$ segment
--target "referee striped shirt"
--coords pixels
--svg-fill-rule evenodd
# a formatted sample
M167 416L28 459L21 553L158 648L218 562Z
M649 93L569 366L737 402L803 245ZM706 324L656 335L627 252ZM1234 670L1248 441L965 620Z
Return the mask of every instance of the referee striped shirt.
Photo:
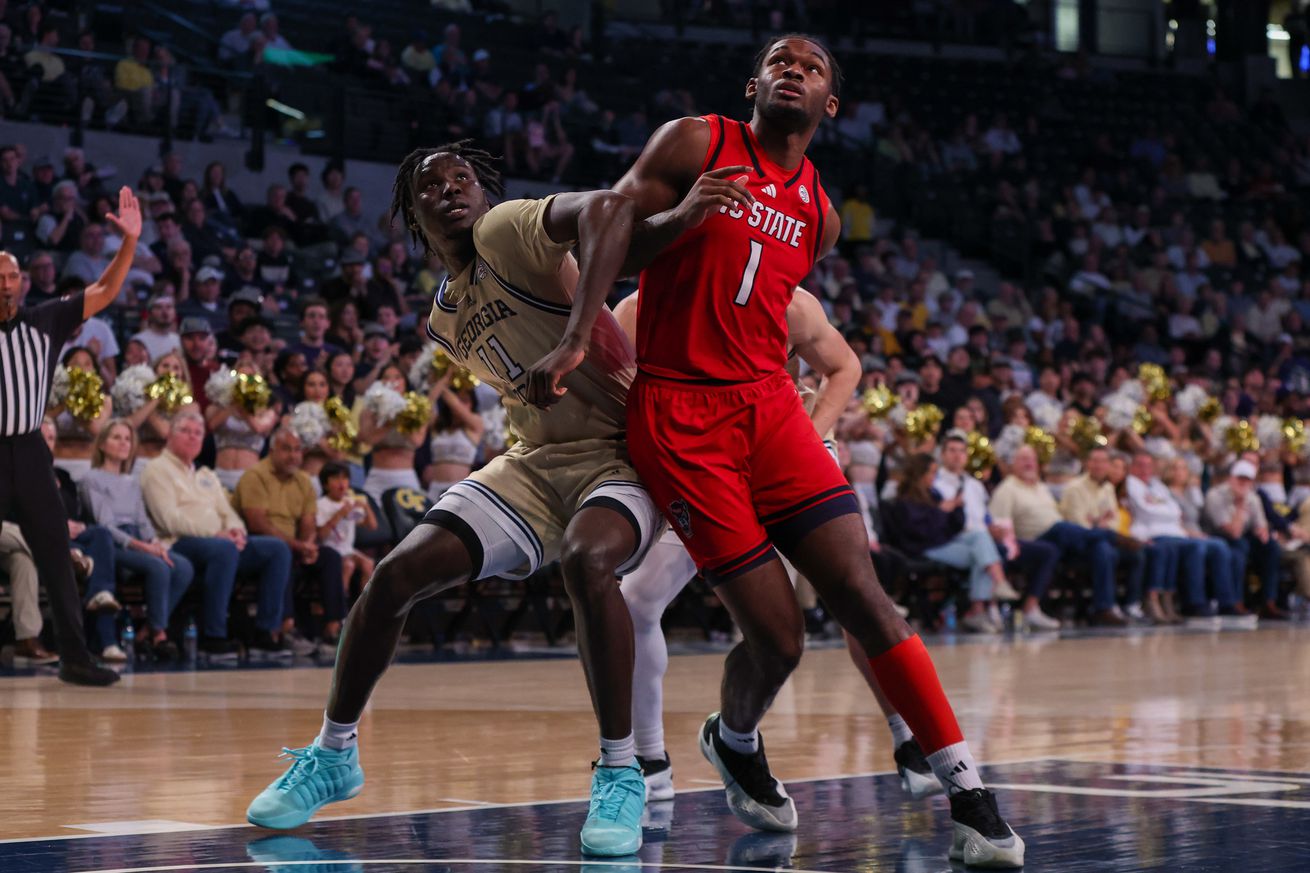
M15 317L6 322L0 322L0 438L25 435L39 430L45 411L57 358L62 347L83 320L83 292L78 292L31 307L21 307Z

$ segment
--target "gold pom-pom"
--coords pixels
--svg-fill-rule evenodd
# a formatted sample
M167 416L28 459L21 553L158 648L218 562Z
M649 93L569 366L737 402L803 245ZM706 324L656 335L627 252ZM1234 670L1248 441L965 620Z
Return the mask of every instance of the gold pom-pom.
M160 401L159 405L165 413L172 414L182 407L191 404L194 399L191 391L185 380L176 374L168 373L158 378L146 388L146 396L150 399L156 399Z
M967 452L966 470L978 479L984 479L996 462L996 454L989 438L979 432L975 431L969 433L966 438Z
M253 413L268 407L272 399L271 387L262 375L238 373L233 386L233 400L249 413Z
M1144 363L1139 367L1138 376L1144 387L1148 398L1152 401L1167 401L1171 395L1169 380L1163 368L1159 364Z
M1259 451L1260 443L1253 427L1248 420L1239 420L1227 429L1224 435L1224 442L1229 451L1239 454L1250 451Z
M353 422L347 421L339 429L335 429L327 439L327 444L334 450L342 453L349 454L355 452L358 435L358 429Z
M1296 454L1301 454L1307 445L1307 435L1304 422L1301 418L1290 417L1284 420L1282 427L1282 433L1287 450Z
M1202 404L1197 413L1197 419L1204 423L1211 423L1217 419L1222 412L1222 407L1218 398L1210 397Z
M944 414L940 408L932 404L923 404L907 414L905 428L907 433L917 442L921 442L930 437L935 436L944 418Z
M434 381L439 380L445 376L447 372L454 368L454 372L450 382L451 389L457 392L473 388L480 384L480 380L468 369L457 364L452 360L442 347L438 346L432 351L431 362Z
M1145 436L1150 432L1154 425L1154 415L1144 406L1139 406L1134 414L1131 426L1136 433L1141 436Z
M1105 447L1109 444L1107 437L1103 434L1100 421L1093 416L1080 416L1073 423L1070 430L1070 436L1077 446L1081 455L1086 456L1092 449Z
M77 367L68 367L69 388L65 403L65 407L74 418L84 423L94 420L101 414L105 398L102 391L103 383L101 378L97 373Z
M323 407L331 425L333 433L326 439L329 447L336 451L347 454L355 452L357 448L358 430L357 426L351 417L350 411L339 397L334 396L329 398L324 402Z
M426 396L414 391L409 391L403 395L406 402L405 408L398 413L395 420L395 426L397 431L404 434L414 434L425 428L431 419L432 411L431 403Z
M1056 450L1056 442L1052 434L1037 426L1033 425L1026 428L1024 436L1024 443L1035 450L1040 464L1045 465L1052 459Z
M899 398L884 383L873 388L866 390L861 399L861 405L867 415L872 419L880 419L885 417L899 404Z

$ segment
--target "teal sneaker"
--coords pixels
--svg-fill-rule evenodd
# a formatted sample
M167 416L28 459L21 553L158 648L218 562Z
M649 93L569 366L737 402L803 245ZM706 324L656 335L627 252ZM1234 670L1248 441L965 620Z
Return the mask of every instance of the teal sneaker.
M290 768L255 798L247 809L247 820L256 826L282 830L295 828L305 823L325 804L351 799L361 791L364 783L364 774L359 764L357 749L335 750L320 748L316 742L310 746L298 749L283 748L281 756L292 760Z
M642 844L641 820L645 806L646 785L640 767L635 763L624 767L595 766L589 811L581 832L581 847L584 854L607 857L631 855L638 851Z

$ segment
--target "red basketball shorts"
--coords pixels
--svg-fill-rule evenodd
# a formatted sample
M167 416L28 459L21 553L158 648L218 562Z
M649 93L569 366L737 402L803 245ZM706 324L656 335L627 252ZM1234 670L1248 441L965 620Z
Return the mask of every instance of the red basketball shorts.
M782 371L759 382L721 386L675 382L639 374L630 389L626 411L630 459L656 503L711 584L726 581L775 558L775 546L785 554L812 530L834 517L859 511L854 493L814 428L788 375Z

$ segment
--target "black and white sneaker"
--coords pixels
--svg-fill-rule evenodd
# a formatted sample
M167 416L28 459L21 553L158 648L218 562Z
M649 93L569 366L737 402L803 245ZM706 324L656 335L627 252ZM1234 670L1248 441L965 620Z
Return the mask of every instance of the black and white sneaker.
M642 771L646 786L646 802L660 802L672 800L676 796L673 784L671 762L666 752L661 758L647 758L637 755L637 761Z
M953 839L949 854L951 860L964 862L967 866L987 868L1018 868L1024 865L1025 844L999 814L994 795L989 790L980 788L961 792L950 797L951 813L953 825Z
M915 800L920 800L942 793L943 787L933 772L917 740L913 738L901 744L895 751L894 757L903 790Z
M727 747L719 735L719 712L707 717L700 733L700 748L704 756L718 771L725 785L727 802L734 815L745 824L760 830L784 832L794 832L797 827L797 816L794 803L781 783L772 776L765 754L763 740L761 735L758 751L751 755L740 754Z

